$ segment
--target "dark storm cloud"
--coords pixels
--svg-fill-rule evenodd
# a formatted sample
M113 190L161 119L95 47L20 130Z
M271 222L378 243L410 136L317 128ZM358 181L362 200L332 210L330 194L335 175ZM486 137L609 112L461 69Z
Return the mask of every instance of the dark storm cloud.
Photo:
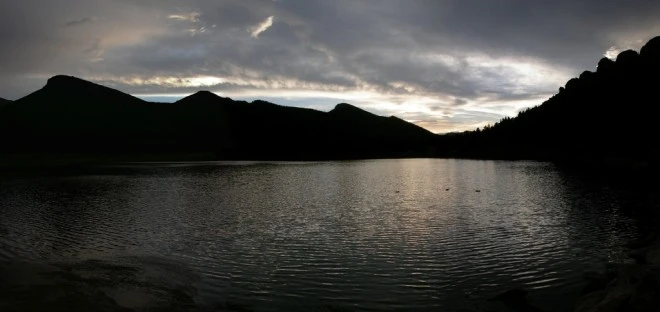
M1 2L0 9L7 14L0 22L1 47L0 52L0 96L15 99L36 88L50 75L61 73L76 75L106 83L130 93L183 94L203 87L230 94L287 98L286 90L299 97L291 103L300 104L301 97L351 100L369 110L405 116L424 124L472 126L514 113L524 106L538 104L571 77L587 69L594 69L600 57L609 49L639 48L642 43L660 32L660 1L582 1L568 0L546 1L512 0L493 1L471 0L337 0L333 1L263 0L25 0ZM480 108L502 110L484 112Z

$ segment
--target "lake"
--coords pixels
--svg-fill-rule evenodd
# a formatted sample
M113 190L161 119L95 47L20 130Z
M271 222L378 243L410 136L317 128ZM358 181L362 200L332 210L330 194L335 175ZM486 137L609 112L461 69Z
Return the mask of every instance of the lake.
M632 211L648 203L640 189L564 171L550 163L458 160L413 159L299 163L285 162L140 163L97 166L62 172L0 176L0 308L4 311L44 308L119 311L385 311L507 311L500 303L487 300L507 289L522 287L530 291L530 301L550 311L570 311L583 285L583 272L603 269L607 263L626 262L625 245L639 236L642 218Z

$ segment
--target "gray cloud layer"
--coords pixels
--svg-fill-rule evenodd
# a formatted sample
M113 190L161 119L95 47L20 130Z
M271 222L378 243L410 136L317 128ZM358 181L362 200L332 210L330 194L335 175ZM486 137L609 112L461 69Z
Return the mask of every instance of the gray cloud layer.
M298 105L327 109L331 100L352 102L375 112L400 116L436 131L464 129L492 122L523 107L538 104L568 79L587 69L594 69L599 58L609 49L639 48L642 43L660 33L660 1L568 0L546 1L512 0L493 1L465 0L163 0L23 0L0 2L0 11L7 13L0 21L0 96L16 99L41 86L47 77L59 73L75 75L107 84L129 93L160 96L185 94L203 88L238 97L267 97Z

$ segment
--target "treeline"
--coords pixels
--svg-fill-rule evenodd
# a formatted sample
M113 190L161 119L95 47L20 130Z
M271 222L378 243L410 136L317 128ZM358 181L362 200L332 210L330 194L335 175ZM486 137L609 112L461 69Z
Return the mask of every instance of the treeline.
M615 61L605 58L601 59L595 72L585 71L579 77L569 80L559 92L541 105L521 111L515 118L505 118L494 125L473 131L441 136L438 145L443 147L440 156L501 159L534 159L564 161L580 160L629 159L649 162L660 159L660 146L657 142L659 132L657 123L660 100L660 37L656 37L647 43L639 53L630 49L620 53Z

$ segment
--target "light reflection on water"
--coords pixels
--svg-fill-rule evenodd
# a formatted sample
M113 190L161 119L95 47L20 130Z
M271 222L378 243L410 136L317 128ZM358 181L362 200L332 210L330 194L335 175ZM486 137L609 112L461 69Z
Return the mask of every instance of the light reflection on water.
M521 287L531 290L531 300L555 312L570 309L581 284L582 272L601 268L605 263L624 261L622 246L637 234L637 223L621 210L628 204L619 193L593 181L584 181L560 171L549 163L418 159L304 163L269 163L247 162L155 164L127 164L92 168L71 174L0 178L0 258L5 272L45 272L54 288L69 289L59 300L73 294L77 302L101 294L108 303L102 309L121 310L121 306L139 310L156 309L214 309L243 311L312 310L342 311L347 310L497 310L503 307L484 300L506 289ZM34 305L56 300L41 296L43 288L14 285L29 278L0 278L0 303L20 311L23 303L14 292L22 290ZM77 289L99 290L92 295Z

